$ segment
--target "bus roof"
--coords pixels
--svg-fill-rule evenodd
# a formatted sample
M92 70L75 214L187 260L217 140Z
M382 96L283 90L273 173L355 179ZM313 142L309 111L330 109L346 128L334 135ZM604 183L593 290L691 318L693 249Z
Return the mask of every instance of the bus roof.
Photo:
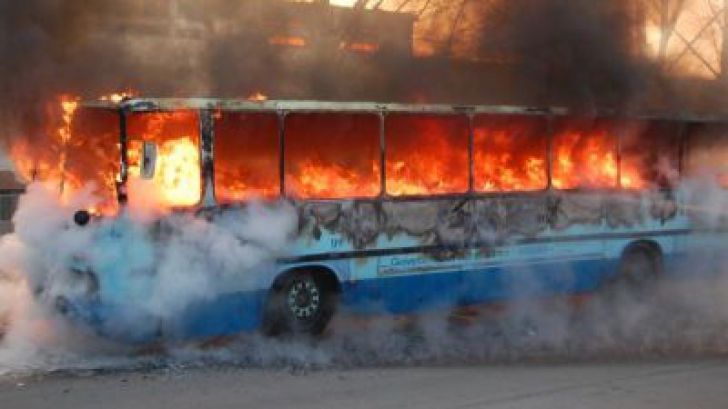
M188 98L131 98L120 102L102 101L83 101L82 106L90 108L122 110L129 112L146 112L208 109L226 111L255 112L337 112L360 113L401 113L446 114L460 113L508 115L544 115L561 116L579 113L564 107L549 107L469 105L429 104L380 103L376 102L346 102L291 100L276 100L254 101L242 99ZM699 114L684 112L646 111L627 112L614 110L591 111L591 116L645 119L710 122L728 122L728 117L724 114Z

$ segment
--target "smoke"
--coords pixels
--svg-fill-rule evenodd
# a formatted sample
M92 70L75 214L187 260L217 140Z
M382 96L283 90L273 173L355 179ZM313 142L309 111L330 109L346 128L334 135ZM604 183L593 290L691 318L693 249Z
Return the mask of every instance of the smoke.
M33 183L21 199L14 219L15 231L0 240L0 271L6 272L0 284L3 308L0 315L5 321L5 337L0 347L0 369L40 366L62 362L73 362L75 358L109 351L108 344L60 317L56 309L59 298L75 299L89 291L89 282L72 270L80 263L98 273L98 284L104 287L105 302L120 309L102 330L110 336L143 337L158 330L158 321L180 316L187 307L231 292L262 289L264 273L287 246L297 228L297 213L287 204L266 205L251 202L244 208L222 211L212 219L186 214L169 214L154 220L132 200L129 211L116 219L98 220L83 228L72 223L75 209L84 208L96 200L87 192L81 191L68 201L62 201L53 185ZM131 188L131 198L141 193Z
M564 103L584 109L603 108L627 108L639 98L648 98L648 65L640 55L637 17L629 1L557 0L510 0L496 3L485 11L483 19L486 23L481 35L480 43L484 53L512 60L514 70L520 74L524 85L533 92L533 96L540 104Z
M646 293L615 284L606 286L596 294L574 298L518 298L507 304L430 312L409 316L383 315L365 318L342 313L336 317L323 340L269 339L253 333L229 340L213 349L193 344L169 344L165 354L138 356L133 348L111 344L55 315L53 298L85 289L64 270L70 260L81 253L92 267L119 277L129 306L142 307L144 312L116 321L117 329L149 331L146 314L170 317L184 313L184 307L195 301L211 299L230 290L254 287L260 271L286 248L297 227L296 213L287 205L267 206L256 204L212 219L187 215L168 215L162 218L172 233L168 239L154 245L146 234L155 224L147 218L136 219L133 212L118 221L101 221L82 229L70 222L73 208L94 199L82 192L68 205L62 204L52 188L33 183L21 201L15 220L16 232L3 238L0 244L0 270L7 272L0 282L1 316L10 321L0 347L0 373L20 374L34 371L125 368L137 369L176 368L205 365L229 365L245 367L288 367L304 369L382 365L461 364L547 360L584 360L720 354L728 352L728 282L721 260L721 242L708 253L697 235L699 250L686 259L680 270L689 276L705 269L702 278L667 277L652 284ZM693 209L710 210L709 214L726 214L726 193L718 190L706 195L705 187L688 183L679 190ZM522 266L508 273L513 290L525 295L537 287ZM102 239L112 224L116 235L111 243ZM146 274L152 263L158 265L153 274ZM717 218L709 221L715 228L721 223ZM718 262L707 264L708 256Z
M53 299L85 290L84 283L68 277L67 266L80 256L93 268L109 272L136 297L127 301L152 316L175 316L190 303L214 298L223 291L256 285L254 276L286 248L297 226L295 210L284 204L272 208L258 203L208 219L186 215L167 215L157 199L140 185L127 214L118 220L102 220L82 229L71 223L73 211L95 201L86 191L63 203L53 189L33 183L14 217L15 232L0 241L0 317L5 335L0 346L0 371L136 365L219 362L246 365L345 366L426 363L462 363L545 358L583 359L669 353L722 353L728 344L728 283L720 276L687 282L664 280L647 296L614 289L573 305L572 301L518 301L506 307L401 317L381 316L371 320L339 315L326 338L318 342L271 340L249 334L216 351L179 347L151 360L130 358L130 351L69 327L55 313ZM576 0L504 0L486 11L479 41L483 54L501 56L508 61L505 91L500 89L504 78L494 67L437 59L414 60L408 55L386 55L375 64L314 49L309 55L272 53L263 34L243 30L233 35L218 34L204 42L186 37L99 29L99 17L126 16L134 9L125 2L68 0L0 1L0 121L7 138L38 137L46 132L46 102L65 92L92 98L119 89L134 89L143 95L204 95L240 97L271 85L271 97L339 99L412 99L412 95L426 95L422 99L462 103L510 102L548 104L565 102L581 108L608 106L625 108L638 102L645 80L645 64L631 53L630 22L620 2ZM681 195L700 198L693 204L708 227L717 228L725 217L725 195L710 183L696 182L684 186ZM722 273L722 258L710 253L716 262L708 265L698 248L686 264ZM252 12L244 4L232 12L228 5L204 2L206 16ZM141 332L149 330L150 322L143 314L128 317L121 323ZM154 245L150 229L167 233L163 247ZM111 243L98 239L113 230L122 236ZM533 282L514 282L515 286L528 290ZM161 216L163 229L154 227Z

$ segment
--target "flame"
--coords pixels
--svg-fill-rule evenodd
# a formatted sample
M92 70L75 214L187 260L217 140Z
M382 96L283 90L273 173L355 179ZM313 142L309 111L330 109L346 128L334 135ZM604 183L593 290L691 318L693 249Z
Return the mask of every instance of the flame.
M259 102L263 102L268 100L268 96L260 91L257 91L246 98L248 101Z
M339 46L340 49L347 49L351 51L363 53L372 54L377 53L380 49L380 45L376 43L362 42L341 42Z
M387 142L386 187L389 194L395 196L465 193L469 188L468 164L468 137L467 122L464 117L452 116L437 117L432 116L403 115L399 116L394 115L387 121Z
M616 157L617 153L617 138L603 130L594 130L587 132L580 132L570 130L555 136L555 156L552 181L554 187L558 189L597 188L617 188L619 171Z
M154 179L168 204L178 206L187 206L196 204L200 198L201 190L199 154L197 146L192 141L190 137L182 137L179 139L166 142L159 148L159 158L157 164L157 171Z
M361 172L355 169L348 169L343 166L318 164L309 161L298 168L301 170L295 176L291 176L288 180L291 186L291 191L304 197L317 198L375 197L380 193L380 180L370 176L379 174L379 167L377 163L372 163L372 172Z
M483 116L476 118L474 124L474 182L476 191L489 192L530 191L546 189L548 185L548 164L549 136L547 123L540 119L533 120L528 118L507 116L503 117Z
M474 190L482 192L534 191L548 188L549 150L553 143L552 185L555 189L610 188L643 189L655 186L646 176L644 160L623 157L619 167L617 135L613 127L599 125L590 127L558 126L551 143L547 126L537 127L523 119L508 118L504 126L491 116L475 121L473 147ZM315 115L292 114L298 122L286 128L286 184L290 193L305 198L377 197L381 192L379 117L374 115ZM116 210L115 190L119 167L118 116L112 111L83 109L75 97L63 96L50 108L49 131L40 141L24 138L17 139L9 151L19 171L26 180L37 179L59 182L65 198L93 182L102 200L89 206L92 211L106 214ZM469 191L469 167L468 123L464 116L444 116L391 114L386 119L386 193L393 196L455 194ZM192 206L200 201L202 190L198 114L192 110L161 113L135 113L128 116L128 140L129 176L141 178L140 164L144 141L158 146L153 186L168 207ZM217 140L224 149L216 154L216 189L222 201L245 200L253 196L272 198L279 194L279 124L276 114L219 114L217 118L222 124L229 116L232 125L216 130Z
M134 114L129 116L129 176L137 178L141 177L141 158L143 146L143 142L151 142L157 145L157 157L155 173L153 179L156 188L165 205L172 207L190 206L198 203L201 196L201 169L198 144L199 138L197 124L198 120L196 112L186 111L175 112ZM136 192L130 191L130 196Z
M115 103L119 103L127 99L132 98L137 94L133 91L123 91L121 92L116 92L105 95L102 95L99 99L102 101Z
M81 107L78 97L63 95L48 105L44 122L35 133L14 139L9 151L17 173L24 181L37 180L47 182L57 186L61 193L61 199L65 204L78 191L86 189L95 194L94 203L88 205L95 211L101 213L110 213L115 211L117 207L115 188L119 165L118 129L118 117L112 112L92 111Z
M474 177L476 190L486 192L531 191L547 189L548 185L549 132L544 122L541 126L525 118L489 118L477 120L474 134L475 156L475 172ZM617 137L613 128L601 126L596 127L570 128L557 132L554 138L553 170L552 185L557 189L604 188L644 189L650 186L639 166L631 158L623 157L621 170L617 158Z
M62 113L62 124L58 131L58 137L62 148L60 156L59 166L62 173L61 186L61 192L64 194L70 194L72 189L64 189L65 174L67 171L68 150L66 149L72 137L72 122L75 114L79 106L79 98L71 97L63 96L60 102Z
M290 37L277 36L269 38L268 42L272 45L294 47L307 47L307 40L302 37Z

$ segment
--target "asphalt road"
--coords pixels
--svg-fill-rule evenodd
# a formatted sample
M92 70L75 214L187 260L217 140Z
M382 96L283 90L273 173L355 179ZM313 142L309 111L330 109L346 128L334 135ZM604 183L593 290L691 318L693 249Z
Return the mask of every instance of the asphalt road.
M23 408L109 408L296 408L520 408L548 408L721 409L728 408L728 358L707 358L688 361L651 361L628 363L539 364L499 366L423 367L338 370L299 372L284 370L228 368L181 370L163 370L117 373L59 374L27 377L0 378L0 409Z

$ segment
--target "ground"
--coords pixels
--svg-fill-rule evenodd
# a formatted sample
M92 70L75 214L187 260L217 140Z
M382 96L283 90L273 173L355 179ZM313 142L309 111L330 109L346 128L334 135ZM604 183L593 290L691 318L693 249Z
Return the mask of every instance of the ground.
M339 314L321 339L267 338L254 333L202 343L185 343L139 350L116 346L57 330L49 339L37 336L46 326L30 326L32 338L19 337L23 332L12 333L0 347L0 409L69 408L257 408L511 408L524 409L535 408L728 409L728 284L724 276L715 279L661 282L650 294L608 291L595 296L536 301L532 300L505 305L408 316L357 317Z
M113 409L146 407L155 408L295 408L520 408L585 408L684 409L688 408L725 409L728 405L725 387L728 383L728 358L702 358L682 361L669 360L607 363L536 363L516 365L492 366L365 368L345 370L294 371L283 369L248 369L228 367L101 373L96 372L5 378L0 381L0 406L5 409L22 408L48 408L50 402L57 409L106 408Z

